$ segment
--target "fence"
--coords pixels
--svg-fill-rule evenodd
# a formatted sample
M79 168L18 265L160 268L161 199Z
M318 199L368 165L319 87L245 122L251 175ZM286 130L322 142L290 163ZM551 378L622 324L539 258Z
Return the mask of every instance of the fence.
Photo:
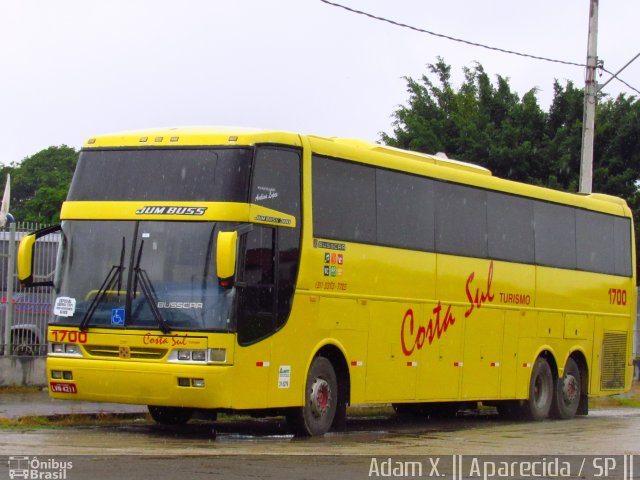
M23 289L18 281L15 261L18 244L26 234L45 226L31 223L16 223L0 231L0 343L0 353L6 356L13 355L26 356L46 355L47 346L46 332L53 299L53 290L49 287L42 287ZM59 234L53 234L39 241L34 253L34 271L49 272L53 275L59 241Z

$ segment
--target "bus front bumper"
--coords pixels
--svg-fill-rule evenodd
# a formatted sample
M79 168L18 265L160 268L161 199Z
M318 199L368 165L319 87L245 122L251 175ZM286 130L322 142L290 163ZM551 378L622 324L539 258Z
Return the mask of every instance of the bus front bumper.
M233 365L190 365L166 363L136 362L117 362L105 360L90 360L49 356L47 360L47 378L50 397L59 399L149 405L187 407L209 409L232 407L232 386L230 381Z

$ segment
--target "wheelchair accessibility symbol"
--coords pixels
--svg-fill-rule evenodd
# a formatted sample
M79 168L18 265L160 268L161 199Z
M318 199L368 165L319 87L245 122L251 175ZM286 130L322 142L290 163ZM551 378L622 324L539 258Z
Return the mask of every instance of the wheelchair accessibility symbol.
M124 326L125 309L112 309L111 320L111 324L113 325Z

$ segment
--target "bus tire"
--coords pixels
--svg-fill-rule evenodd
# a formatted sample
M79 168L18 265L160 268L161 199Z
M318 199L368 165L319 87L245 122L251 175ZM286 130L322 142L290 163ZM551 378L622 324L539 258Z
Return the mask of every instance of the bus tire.
M538 421L547 418L554 402L554 385L552 372L548 362L544 357L540 356L537 359L533 367L530 381L529 396L528 400L523 403L523 417L530 420Z
M576 362L570 357L565 366L563 377L559 379L556 385L554 399L551 411L551 416L560 419L571 419L576 415L581 399L582 391L581 372Z
M156 423L164 425L182 425L187 423L193 415L193 409L189 408L175 407L148 406L148 410L151 416Z
M295 434L303 436L321 436L331 429L338 407L339 395L337 378L332 363L325 357L315 357L308 372L305 389L305 406L293 409L287 416L287 421Z

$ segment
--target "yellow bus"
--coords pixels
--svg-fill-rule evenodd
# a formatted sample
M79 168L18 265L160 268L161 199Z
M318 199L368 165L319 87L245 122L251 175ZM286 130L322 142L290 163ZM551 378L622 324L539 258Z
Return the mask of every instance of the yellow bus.
M353 140L244 129L188 128L136 132L92 137L84 145L61 216L59 259L54 276L42 282L30 266L36 240L52 230L35 233L23 240L19 249L19 275L24 284L50 284L55 292L48 335L47 375L50 395L55 398L148 405L152 418L161 423L184 423L198 410L212 413L232 411L285 415L295 433L317 436L344 425L347 404L393 404L398 412L420 415L454 414L462 406L481 401L506 415L533 419L566 418L588 413L588 395L606 395L629 390L632 380L632 335L636 303L634 236L631 211L623 200L601 194L570 194L496 178L486 169L459 161Z

